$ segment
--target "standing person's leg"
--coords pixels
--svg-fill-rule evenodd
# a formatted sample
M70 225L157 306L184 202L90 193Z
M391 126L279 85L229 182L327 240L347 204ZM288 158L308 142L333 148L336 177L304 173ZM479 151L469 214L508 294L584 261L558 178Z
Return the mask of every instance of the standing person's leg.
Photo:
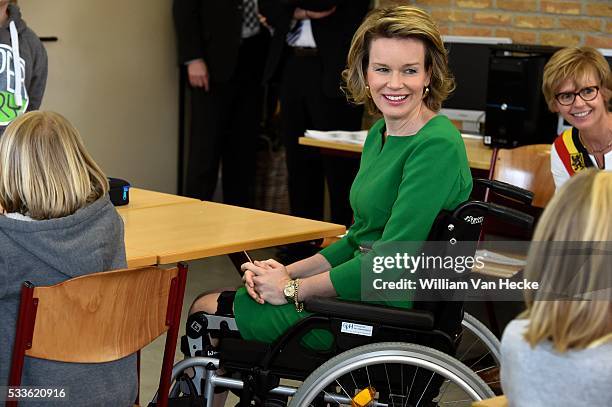
M191 88L191 127L189 135L187 169L185 195L191 197L204 200L211 200L216 187L221 153L221 146L220 141L227 102L222 84L211 82L208 93L202 88Z
M329 193L331 216L332 222L343 224L348 227L353 223L353 215L349 200L349 195L351 186L359 168L360 156L353 157L346 154L336 154L334 155L323 155L322 160ZM330 97L320 91L311 93L308 103L309 109L312 113L313 123L317 130L340 130L355 131L361 129L363 107L351 105L344 97Z
M318 70L317 57L305 57L290 55L286 63L282 80L280 93L281 111L281 133L286 150L291 213L296 216L314 219L323 219L323 171L320 153L312 147L300 146L298 141L310 124L310 118L306 110L304 95L313 86L320 86L315 79L319 76L319 72L313 72L313 68Z
M263 66L266 57L267 35L261 34L244 40L241 46L235 74L231 80L231 95L232 103L230 108L231 114L223 141L222 171L224 202L229 204L248 207L252 207L254 203L256 152L256 144L260 131L261 120L263 105L263 88L262 84Z

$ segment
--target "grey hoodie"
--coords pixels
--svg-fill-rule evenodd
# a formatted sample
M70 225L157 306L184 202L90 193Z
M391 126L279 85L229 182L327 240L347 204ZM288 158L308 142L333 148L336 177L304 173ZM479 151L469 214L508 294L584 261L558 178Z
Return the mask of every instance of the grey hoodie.
M18 309L20 289L23 282L27 280L38 286L52 285L76 276L126 267L122 220L108 199L104 197L69 216L50 220L34 221L15 220L0 214L0 386L7 386ZM53 362L26 357L22 385L53 387L64 387L70 399L58 402L57 406L132 406L137 394L137 375L135 354L118 361L98 364L81 364ZM55 403L41 402L40 406L51 406ZM29 407L37 404L27 403Z
M541 341L533 349L523 336L529 323L529 319L515 319L508 324L504 331L501 343L501 370L500 374L503 391L508 398L510 407L567 407L586 406L595 407L612 406L612 394L610 390L612 383L612 342L607 342L595 347L577 350L572 349L562 353L557 352L550 341Z
M6 25L0 27L0 136L3 132L5 127L15 118L26 111L36 110L40 107L45 89L47 77L47 55L44 47L35 33L27 27L25 21L21 19L20 9L15 4L9 4L8 9L9 18ZM20 69L16 69L17 53ZM15 83L20 83L20 86L15 86Z

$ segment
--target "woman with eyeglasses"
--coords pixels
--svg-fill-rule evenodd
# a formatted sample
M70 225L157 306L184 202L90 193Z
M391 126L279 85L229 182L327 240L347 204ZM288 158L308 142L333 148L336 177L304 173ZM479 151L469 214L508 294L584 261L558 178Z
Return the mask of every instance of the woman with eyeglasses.
M589 47L573 47L563 49L555 53L546 65L544 71L542 90L550 110L558 113L573 126L558 136L551 149L551 170L557 190L575 173L591 167L608 170L612 170L612 114L610 110L610 99L612 95L612 77L610 67L607 61L596 49Z

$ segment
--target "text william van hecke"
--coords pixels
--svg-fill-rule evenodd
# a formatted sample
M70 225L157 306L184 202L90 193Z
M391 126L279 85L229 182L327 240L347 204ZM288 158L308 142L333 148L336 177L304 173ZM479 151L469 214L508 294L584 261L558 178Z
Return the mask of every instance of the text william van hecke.
M503 289L512 290L535 290L539 289L539 282L531 282L525 279L521 281L512 281L508 279L501 278L496 281L491 281L478 278L472 278L467 281L455 281L445 278L441 279L429 278L424 278L417 281L404 278L396 281L385 281L382 279L377 279L373 280L373 285L374 289L381 290L391 289L392 290L413 290L419 288L425 290L466 290L470 289L491 290Z

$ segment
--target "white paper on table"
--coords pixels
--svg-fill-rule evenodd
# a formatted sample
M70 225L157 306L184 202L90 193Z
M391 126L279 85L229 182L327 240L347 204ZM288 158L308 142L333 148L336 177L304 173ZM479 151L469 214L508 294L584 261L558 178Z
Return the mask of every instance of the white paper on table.
M483 258L486 262L490 262L504 265L513 266L526 266L526 261L523 259L512 257L484 249L476 250L476 256Z
M307 137L328 141L333 141L349 143L354 144L359 144L363 145L367 136L367 130L357 131L328 131L306 130L305 135Z

